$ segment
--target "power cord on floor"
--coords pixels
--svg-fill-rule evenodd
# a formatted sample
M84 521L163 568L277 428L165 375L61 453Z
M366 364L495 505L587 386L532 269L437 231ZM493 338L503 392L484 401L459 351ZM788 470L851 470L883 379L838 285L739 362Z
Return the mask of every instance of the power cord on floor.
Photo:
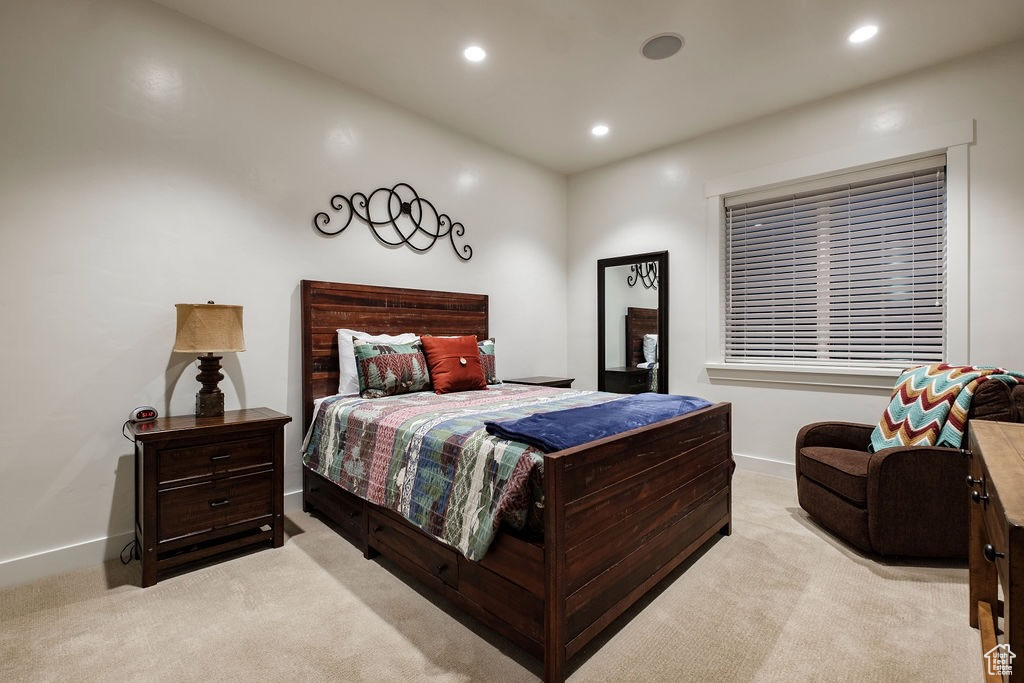
M133 538L130 542L126 544L120 553L121 562L126 565L133 560L141 560L141 548L137 538Z
M133 560L141 560L141 548L137 537L133 537L133 539L124 546L120 553L120 559L123 565L127 565ZM122 436L134 443L135 439L126 432L127 428L131 421L126 419L122 426Z

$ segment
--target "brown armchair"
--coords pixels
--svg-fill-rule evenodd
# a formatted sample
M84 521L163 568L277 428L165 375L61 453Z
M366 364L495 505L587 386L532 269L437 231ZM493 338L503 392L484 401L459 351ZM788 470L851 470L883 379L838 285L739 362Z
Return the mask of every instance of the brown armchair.
M867 449L874 426L844 422L820 422L805 426L796 437L795 458L799 504L820 525L864 552L890 556L933 557L966 557L968 545L968 495L965 481L968 474L968 454L958 449L919 446L895 447L869 453ZM973 398L968 420L981 419L1024 422L1024 385L1010 386L998 381L988 381L980 385Z

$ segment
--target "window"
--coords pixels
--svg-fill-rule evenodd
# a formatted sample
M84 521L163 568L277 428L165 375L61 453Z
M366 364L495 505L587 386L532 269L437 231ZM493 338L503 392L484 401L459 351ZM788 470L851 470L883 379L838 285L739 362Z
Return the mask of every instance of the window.
M907 365L945 360L947 254L945 154L770 190L725 196L723 349L725 363L861 368L901 368Z

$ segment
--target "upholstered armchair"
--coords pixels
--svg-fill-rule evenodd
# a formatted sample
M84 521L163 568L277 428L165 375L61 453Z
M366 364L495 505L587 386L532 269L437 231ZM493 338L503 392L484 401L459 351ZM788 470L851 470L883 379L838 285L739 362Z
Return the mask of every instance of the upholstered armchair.
M861 551L887 556L930 557L967 557L969 498L966 483L969 453L960 449L919 446L893 447L870 453L867 449L874 425L843 422L820 422L805 426L796 436L795 457L799 504L816 522ZM997 381L981 383L973 398L967 420L982 419L1024 422L1024 385L1010 386Z

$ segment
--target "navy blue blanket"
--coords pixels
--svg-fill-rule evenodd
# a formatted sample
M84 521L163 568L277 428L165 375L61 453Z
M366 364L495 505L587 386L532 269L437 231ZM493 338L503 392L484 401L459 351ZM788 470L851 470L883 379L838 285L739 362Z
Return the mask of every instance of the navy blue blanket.
M487 432L495 436L529 444L547 453L558 451L694 411L712 405L709 401L697 397L652 393L643 393L599 404L536 414L515 420L485 422Z

